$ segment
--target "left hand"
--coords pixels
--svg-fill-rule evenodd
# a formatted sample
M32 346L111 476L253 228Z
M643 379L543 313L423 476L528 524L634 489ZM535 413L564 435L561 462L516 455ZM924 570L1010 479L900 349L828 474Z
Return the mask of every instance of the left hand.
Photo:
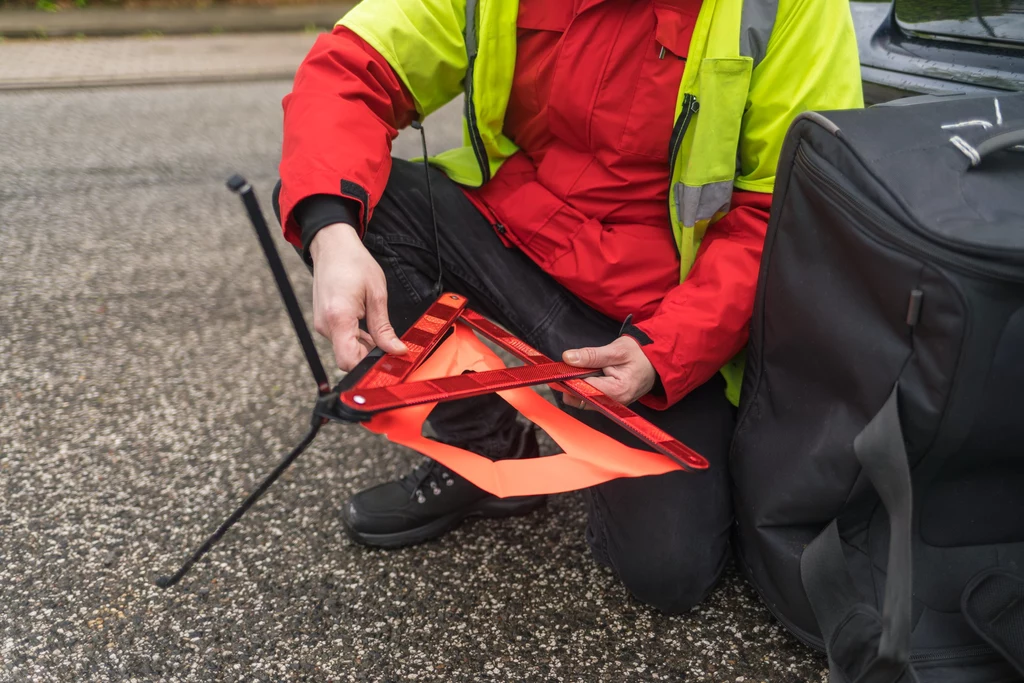
M576 367L602 369L604 376L589 378L585 380L606 395L627 406L649 392L654 386L657 375L653 366L643 352L638 342L631 337L623 336L603 347L574 349L565 351L562 356L563 361ZM589 408L588 404L569 394L565 394L565 405L576 408Z

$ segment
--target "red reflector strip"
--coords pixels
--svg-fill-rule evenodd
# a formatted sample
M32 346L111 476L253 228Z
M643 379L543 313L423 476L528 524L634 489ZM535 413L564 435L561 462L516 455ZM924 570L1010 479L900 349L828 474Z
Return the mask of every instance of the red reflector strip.
M374 388L391 386L401 383L439 343L444 334L464 310L467 303L466 298L457 294L443 293L401 338L408 348L408 352L401 356L385 355L373 366L355 386L354 389Z
M561 383L571 393L589 402L599 411L658 451L666 455L687 468L701 470L708 469L709 465L706 459L681 442L621 404L603 394L588 383L581 380L573 380Z
M560 387L591 404L597 410L659 452L667 456L687 469L696 470L708 470L709 462L698 453L618 402L606 396L587 382L577 379L559 382ZM551 363L548 358L532 347L474 311L466 309L460 319L526 363Z
M488 394L500 391L582 377L594 374L592 369L578 368L559 362L550 362L545 364L532 365L445 377L418 382L411 382L384 387L355 388L341 394L339 398L342 403L358 411L372 413L426 403L455 400Z
M461 315L462 321L496 343L519 359L531 364L551 363L551 359L499 326L474 311L467 309Z

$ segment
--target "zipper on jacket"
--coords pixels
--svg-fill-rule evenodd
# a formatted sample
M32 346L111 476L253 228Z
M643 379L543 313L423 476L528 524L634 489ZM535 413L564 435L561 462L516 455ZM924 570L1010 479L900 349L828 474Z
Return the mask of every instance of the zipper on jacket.
M674 126L670 140L669 154L670 174L669 178L671 183L678 154L680 147L693 115L699 111L699 102L694 95L688 93L684 95L681 111Z
M886 243L901 246L918 255L923 255L962 273L991 280L995 278L1016 282L1024 281L1024 269L990 261L983 266L978 263L983 257L970 257L936 244L910 230L893 228L893 220L881 214L871 206L859 201L814 163L801 145L795 155L795 164L803 170L850 210L868 219L862 225L875 237Z
M490 178L490 167L484 144L478 128L473 97L473 78L475 63L475 54L470 60L466 71L464 92L465 104L465 115L472 147L482 174L482 184L488 182Z

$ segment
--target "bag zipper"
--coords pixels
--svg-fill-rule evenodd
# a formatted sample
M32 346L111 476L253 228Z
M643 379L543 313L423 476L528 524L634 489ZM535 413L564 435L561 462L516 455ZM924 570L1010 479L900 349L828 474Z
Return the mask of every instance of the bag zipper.
M982 644L959 646L930 651L921 651L911 654L909 659L912 664L922 664L952 660L974 659L984 657L996 658L999 654L990 646Z
M920 237L925 240L936 243L956 252L967 252L974 256L984 258L997 258L1008 252L1012 253L1018 257L1024 256L1024 248L989 247L966 243L957 239L923 229L916 221L911 221L909 227ZM859 161L861 160L858 154L854 150L854 157ZM820 127L822 122L816 122Z
M978 264L979 257L969 257L926 239L918 233L896 227L892 219L880 213L872 206L858 201L853 195L812 162L804 147L800 145L795 156L795 164L807 173L850 210L868 219L863 225L876 237L887 243L901 246L916 254L925 256L962 273L986 279L997 279L1024 283L1024 269L987 261L984 267Z

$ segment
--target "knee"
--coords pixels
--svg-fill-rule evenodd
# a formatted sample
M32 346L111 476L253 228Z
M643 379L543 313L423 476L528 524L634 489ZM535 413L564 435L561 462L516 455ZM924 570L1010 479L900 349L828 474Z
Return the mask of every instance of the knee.
M628 591L638 600L666 614L679 614L689 610L702 602L712 591L723 569L726 557L724 552L717 554L695 550L687 553L666 553L662 552L632 553L627 557L611 558L614 569Z

